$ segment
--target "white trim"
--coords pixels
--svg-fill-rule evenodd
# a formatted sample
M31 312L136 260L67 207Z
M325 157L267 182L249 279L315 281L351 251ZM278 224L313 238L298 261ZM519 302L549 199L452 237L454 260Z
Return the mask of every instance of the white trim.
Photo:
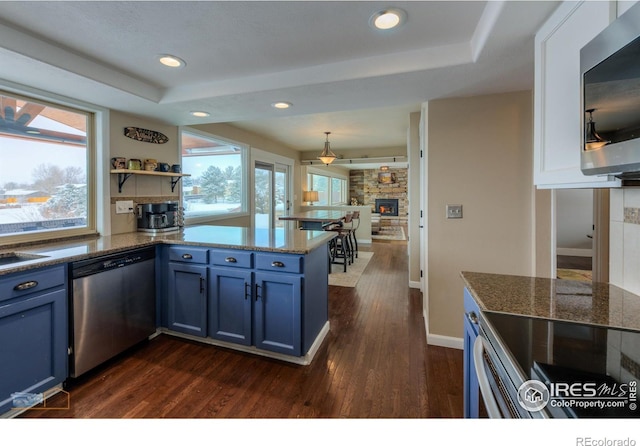
M458 338L440 335L431 334L427 334L427 344L437 346L456 349L463 350L464 346L464 342L463 338Z
M421 282L419 281L409 281L409 288L421 289Z
M250 146L251 162L252 166L255 160L272 163L282 164L293 167L295 163L293 159L280 155L265 151L252 146Z
M87 210L87 216L93 216L93 227L88 227L79 231L61 229L56 232L49 232L49 237L53 236L88 235L97 232L103 235L111 235L110 184L110 176L108 172L110 164L110 110L106 108L80 100L42 90L13 82L0 78L0 90L13 94L25 96L48 103L93 114L93 129L87 129L87 137L92 139L94 143L87 142L87 150L94 152L87 155L89 165L87 167L87 192L93 196L88 197L88 205L92 207ZM37 234L43 234L36 232L32 241L38 240Z
M310 173L315 175L322 176L337 178L349 181L349 177L345 175L338 173L334 171L329 171L313 167L307 167L306 169L306 173L308 174Z
M591 249L566 248L557 248L557 255L569 256L588 257L593 257L593 250Z
M218 340L210 338L205 338L177 332L164 328L159 328L157 332L206 344L222 347L284 361L300 365L309 365L312 361L315 355L319 349L330 330L330 323L328 320L320 331L306 355L299 357L267 351L259 349L254 346L247 346Z
M232 213L202 213L190 216L185 216L185 225L202 224L213 221L245 217L251 214L250 213L252 196L250 192L253 183L250 179L252 174L251 149L250 145L231 139L223 137L187 126L178 126L178 152L180 155L180 163L184 164L182 158L182 133L190 133L201 137L220 141L237 146L242 150L241 155L242 159L241 164L243 168L243 196L242 198L244 210ZM185 189L181 188L180 197L180 202L184 207L183 193Z

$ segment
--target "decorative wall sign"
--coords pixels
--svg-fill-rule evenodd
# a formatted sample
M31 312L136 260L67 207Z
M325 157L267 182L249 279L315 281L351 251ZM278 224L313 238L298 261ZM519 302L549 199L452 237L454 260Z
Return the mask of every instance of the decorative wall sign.
M125 136L135 140L145 142L157 144L163 144L169 141L169 138L165 135L159 132L151 130L134 127L124 127L124 134Z

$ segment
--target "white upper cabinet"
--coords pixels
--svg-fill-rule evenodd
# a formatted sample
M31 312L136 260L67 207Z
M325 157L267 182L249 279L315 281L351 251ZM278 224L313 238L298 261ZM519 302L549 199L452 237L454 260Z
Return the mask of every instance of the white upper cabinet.
M539 188L568 188L613 187L619 186L619 180L609 180L606 176L584 176L580 171L581 135L581 100L580 49L600 32L615 18L616 8L615 2L603 1L593 1L575 2L563 2L536 34L535 43L534 130L534 184Z
M618 17L628 10L630 7L634 5L638 1L626 0L619 0L617 3L617 17Z

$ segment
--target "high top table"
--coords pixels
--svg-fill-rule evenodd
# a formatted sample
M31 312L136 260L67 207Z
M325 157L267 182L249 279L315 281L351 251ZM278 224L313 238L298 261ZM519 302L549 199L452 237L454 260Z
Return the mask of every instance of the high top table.
M279 217L280 220L284 220L297 221L300 229L309 230L322 230L323 226L330 223L337 223L341 222L345 219L347 212L330 210L313 210L311 211L306 211L291 215Z

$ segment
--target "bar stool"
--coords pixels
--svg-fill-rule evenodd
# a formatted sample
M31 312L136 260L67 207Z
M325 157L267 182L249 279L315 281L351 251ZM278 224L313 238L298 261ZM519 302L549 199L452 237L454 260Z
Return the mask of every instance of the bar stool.
M355 256L355 258L358 258L358 245L356 236L356 232L359 227L360 223L359 215L361 211L353 211L351 214L351 221L348 227L350 230L350 236L351 240L350 240L353 253ZM352 257L353 259L353 254Z
M324 230L338 233L336 237L329 242L330 264L342 264L344 273L347 271L347 265L352 264L354 259L353 256L353 250L351 246L351 229L344 225L352 223L352 214L347 214L343 222L339 224L330 224L323 227Z

